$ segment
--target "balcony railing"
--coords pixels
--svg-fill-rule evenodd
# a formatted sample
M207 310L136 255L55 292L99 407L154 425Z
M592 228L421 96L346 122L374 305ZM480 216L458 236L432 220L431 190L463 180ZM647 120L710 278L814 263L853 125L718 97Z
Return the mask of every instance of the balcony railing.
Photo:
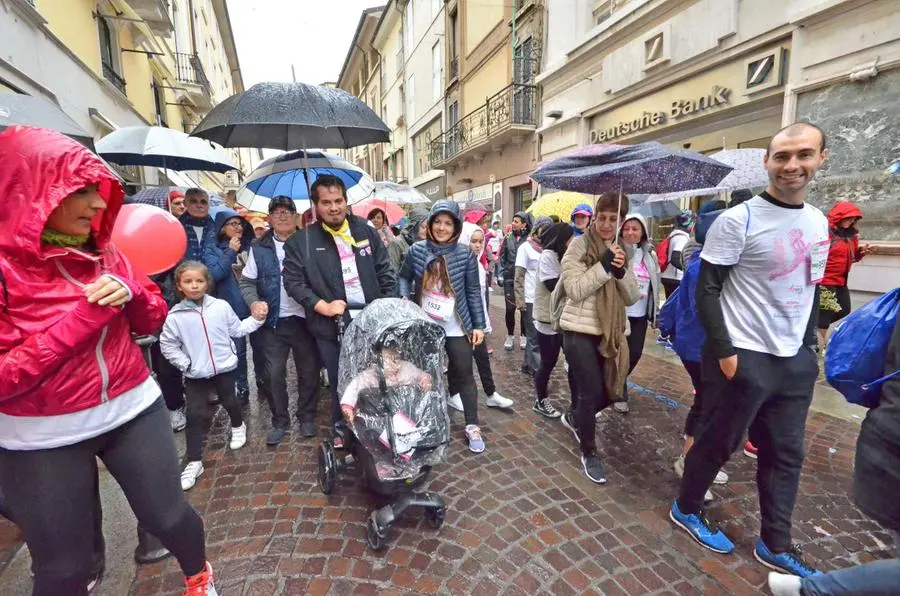
M458 154L487 141L493 136L512 126L537 126L537 88L533 85L523 85L514 83L505 88L492 97L484 104L466 116L433 141L430 146L431 162L435 166L446 162Z
M121 93L126 94L126 83L124 78L116 72L113 67L105 62L103 62L102 65L103 74L104 78L115 86Z
M176 52L177 77L179 81L204 87L207 91L211 90L211 86L206 75L199 57L195 54Z
M458 68L459 64L458 61L458 57L454 57L450 63L449 75L449 79L452 80L458 77Z

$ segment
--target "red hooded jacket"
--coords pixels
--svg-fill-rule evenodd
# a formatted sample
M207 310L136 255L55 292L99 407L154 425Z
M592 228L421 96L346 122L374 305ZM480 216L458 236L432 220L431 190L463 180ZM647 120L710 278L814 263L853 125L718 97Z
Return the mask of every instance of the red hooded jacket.
M132 333L143 335L155 333L161 328L168 310L155 284L134 269L109 241L115 218L125 199L121 185L98 157L71 139L49 130L13 126L0 134L0 326L0 413L16 416L50 416L86 410L118 396L144 382L150 374L141 351L132 338ZM70 193L95 183L108 206L93 222L93 236L96 252L50 247L41 243L41 235L50 214ZM123 308L88 304L82 288L104 273L112 274L129 288L133 298Z
M838 223L842 220L848 218L863 218L860 209L851 202L843 201L835 204L828 213L830 248L824 278L820 284L830 286L846 286L848 275L853 264L861 259L862 255L859 250L859 237L857 232L848 233L838 229Z

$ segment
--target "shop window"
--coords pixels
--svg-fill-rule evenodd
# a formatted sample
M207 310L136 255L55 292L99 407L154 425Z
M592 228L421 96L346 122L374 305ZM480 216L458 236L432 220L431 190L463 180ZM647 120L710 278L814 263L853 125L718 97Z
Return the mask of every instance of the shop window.
M526 210L530 207L533 201L532 188L530 184L512 188L514 203L514 212Z

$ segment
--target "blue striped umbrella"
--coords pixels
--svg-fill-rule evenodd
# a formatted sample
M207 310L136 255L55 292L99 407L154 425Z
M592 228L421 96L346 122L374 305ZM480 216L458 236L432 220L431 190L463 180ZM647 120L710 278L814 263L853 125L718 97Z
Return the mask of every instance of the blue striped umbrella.
M320 175L329 174L336 176L342 180L347 188L349 204L354 204L372 195L375 188L374 181L365 171L336 155L321 151L311 150L285 153L263 162L251 173L237 195L237 202L251 211L267 212L270 199L276 196L287 196L293 199L297 206L298 212L304 212L310 205L308 190Z

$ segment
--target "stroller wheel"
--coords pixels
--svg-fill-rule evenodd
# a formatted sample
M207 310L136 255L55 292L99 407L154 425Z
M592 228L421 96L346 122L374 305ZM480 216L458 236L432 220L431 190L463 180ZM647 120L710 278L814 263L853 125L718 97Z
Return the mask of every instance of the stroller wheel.
M367 540L369 547L376 551L381 550L385 547L385 540L388 530L379 528L373 514L369 519L367 525Z
M329 495L334 491L337 469L336 460L333 447L329 441L325 440L320 445L318 453L318 481L320 489L324 494Z
M439 507L437 508L426 508L424 514L425 520L429 527L436 530L440 528L443 525L445 517L445 507Z

